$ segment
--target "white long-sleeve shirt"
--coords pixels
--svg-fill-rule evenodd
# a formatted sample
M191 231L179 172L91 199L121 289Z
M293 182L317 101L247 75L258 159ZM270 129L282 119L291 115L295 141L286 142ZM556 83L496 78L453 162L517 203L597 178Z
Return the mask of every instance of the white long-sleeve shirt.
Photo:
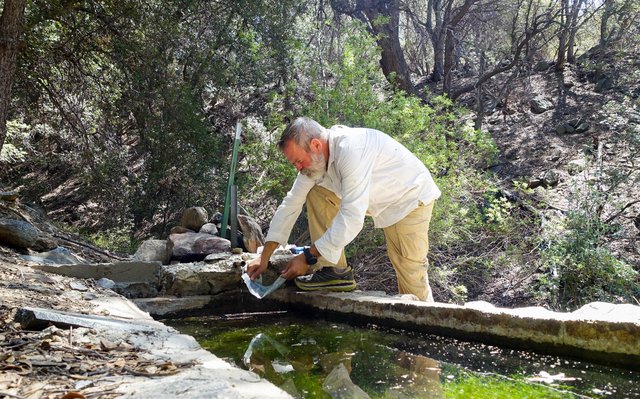
M428 170L420 160L405 147L385 133L372 129L335 126L328 130L329 156L326 173L322 181L317 182L299 173L292 187L275 213L270 225L266 240L286 244L292 229L302 209L309 191L317 184L335 193L341 200L340 208L330 227L314 244L321 255L330 262L335 263L339 260L343 248L354 239L363 227L365 215L371 215L375 227L384 228L397 223L417 207L421 200L425 205L439 197L441 193Z

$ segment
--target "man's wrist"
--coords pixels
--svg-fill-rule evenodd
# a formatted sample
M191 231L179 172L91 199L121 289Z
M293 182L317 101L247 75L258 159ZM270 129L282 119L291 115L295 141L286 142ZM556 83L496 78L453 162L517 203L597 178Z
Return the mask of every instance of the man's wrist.
M303 251L304 258L307 265L311 266L316 264L318 260L318 258L313 252L311 247L305 247Z

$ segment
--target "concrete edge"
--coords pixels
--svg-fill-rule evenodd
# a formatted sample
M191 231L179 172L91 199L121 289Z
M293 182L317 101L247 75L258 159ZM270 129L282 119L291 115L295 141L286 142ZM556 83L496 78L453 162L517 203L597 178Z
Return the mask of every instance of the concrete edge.
M551 354L581 358L596 362L617 365L627 368L640 369L640 323L590 319L566 313L549 312L545 315L528 316L517 310L495 308L485 309L448 304L419 302L381 294L361 292L340 293L324 292L302 292L290 289L275 291L268 299L302 310L309 308L354 320L354 315L364 321L412 330L416 330L468 340L522 349L529 349Z

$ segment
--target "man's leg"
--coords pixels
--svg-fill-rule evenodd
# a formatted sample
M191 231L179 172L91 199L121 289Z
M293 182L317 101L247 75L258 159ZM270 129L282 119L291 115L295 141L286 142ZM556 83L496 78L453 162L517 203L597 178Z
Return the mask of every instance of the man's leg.
M301 289L307 291L323 290L336 291L353 291L356 287L356 283L353 276L353 271L348 267L345 256L343 251L337 264L332 264L322 257L319 258L318 262L309 272L314 273L309 275L297 277L295 281L296 286ZM322 236L331 224L339 209L340 201L334 193L320 186L315 186L308 195L306 203L307 207L307 214L311 239L313 243Z
M331 191L323 187L316 185L309 193L306 200L307 214L311 241L314 242L322 236L330 226L338 211L340 206L340 199ZM345 255L343 251L337 264L330 263L321 256L314 268L316 270L326 266L341 268L346 268L347 264Z
M429 242L428 237L429 224L431 219L434 201L427 205L421 204L403 219L397 223L384 229L387 246L387 253L396 272L400 294L413 294L423 301L434 302L427 274L428 262L427 258Z

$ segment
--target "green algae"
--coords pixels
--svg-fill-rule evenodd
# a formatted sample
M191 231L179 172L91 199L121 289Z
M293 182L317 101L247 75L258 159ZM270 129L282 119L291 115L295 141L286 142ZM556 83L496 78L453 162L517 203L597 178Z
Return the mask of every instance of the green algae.
M298 398L391 398L395 399L426 398L528 399L533 398L640 398L640 390L634 385L640 378L640 373L611 369L549 356L538 355L399 330L382 329L372 325L362 328L318 319L296 318L281 314L241 314L234 315L203 317L163 321L181 332L195 337L201 346L236 366L253 371ZM538 377L542 373L547 379Z

